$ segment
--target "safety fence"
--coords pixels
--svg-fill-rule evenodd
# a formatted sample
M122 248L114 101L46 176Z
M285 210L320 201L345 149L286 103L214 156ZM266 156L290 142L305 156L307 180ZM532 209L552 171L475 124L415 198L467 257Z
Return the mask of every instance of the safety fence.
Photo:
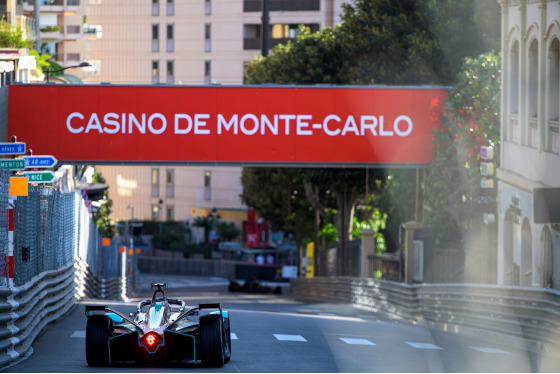
M293 294L313 299L330 300L349 303L378 312L382 312L420 324L445 331L488 336L508 344L526 347L560 357L560 292L550 289L513 287L478 284L408 284L368 278L336 277L317 277L310 279L294 279L291 283L291 290Z
M33 341L45 326L68 313L77 300L84 297L125 300L133 293L137 282L137 261L119 248L113 240L110 245L104 246L95 224L92 220L81 196L76 193L61 193L45 186L29 186L28 196L20 196L11 201L9 195L9 173L0 168L0 368L30 353Z

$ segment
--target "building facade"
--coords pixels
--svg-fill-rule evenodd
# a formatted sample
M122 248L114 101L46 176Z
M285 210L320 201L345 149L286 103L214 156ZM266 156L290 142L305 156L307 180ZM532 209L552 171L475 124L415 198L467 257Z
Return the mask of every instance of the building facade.
M64 53L78 54L93 65L95 69L85 71L84 82L88 83L197 85L215 83L231 85L243 85L244 67L254 56L261 54L261 0L203 0L193 1L171 0L115 0L109 1L93 0L83 1L77 14L66 16L66 24L82 24L84 35L75 43L64 43ZM315 31L340 22L342 0L270 0L270 47L296 37L298 25L303 24Z
M559 125L560 103L560 56L559 52L560 32L560 0L499 0L502 11L502 86L501 165L497 171L498 183L498 284L533 287L552 287L560 290L560 220L554 217L560 208L560 148Z

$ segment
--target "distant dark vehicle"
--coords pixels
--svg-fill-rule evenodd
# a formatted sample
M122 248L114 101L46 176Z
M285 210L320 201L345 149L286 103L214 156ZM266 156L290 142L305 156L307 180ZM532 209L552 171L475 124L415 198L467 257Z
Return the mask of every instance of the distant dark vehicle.
M261 285L259 281L254 278L250 278L242 284L237 282L234 280L230 280L230 284L228 288L228 292L245 292L250 293L273 294L281 294L282 290L279 286L270 287Z
M231 358L230 320L228 312L222 310L220 303L204 304L186 310L184 301L167 297L165 292L166 284L162 283L151 284L155 289L152 299L142 300L137 307L137 311L128 316L105 306L87 305L85 309L87 318L86 335L86 359L89 366L104 366L120 363L164 364L200 360L204 366L220 367ZM203 309L219 309L206 315L198 315ZM147 306L146 312L141 310Z

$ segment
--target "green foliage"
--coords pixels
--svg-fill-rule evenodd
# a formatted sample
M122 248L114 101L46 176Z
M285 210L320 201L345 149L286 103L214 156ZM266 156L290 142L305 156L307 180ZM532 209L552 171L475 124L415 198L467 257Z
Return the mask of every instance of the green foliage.
M92 219L97 226L100 234L104 237L110 238L114 237L116 232L114 226L112 226L110 220L111 208L113 205L113 201L109 197L109 192L107 189L103 194L103 199L99 201L101 205L98 210L98 211L92 214ZM105 179L103 178L101 174L96 171L93 175L92 180L96 183L105 183Z
M466 59L463 69L458 76L458 82L449 93L441 119L441 129L434 131L434 159L429 165L429 176L426 191L426 200L431 209L430 222L440 242L453 242L454 238L460 238L463 231L469 228L472 221L477 215L472 210L472 195L480 188L479 155L480 145L498 145L500 133L500 58L496 53L491 52L472 59Z
M152 238L152 245L154 248L174 251L183 252L187 247L184 234L180 232L174 231L163 231L161 234L159 233L154 234Z
M500 7L496 1L477 0L355 0L343 5L342 24L314 33L302 28L296 40L275 47L268 57L256 57L246 69L246 82L250 84L272 83L281 84L451 84L457 80L457 75L466 56L475 56L492 48L500 48ZM354 204L365 191L365 172L347 169L303 170L301 179L306 187L306 195L312 207L323 216L325 208L336 208L335 226L342 229L342 221L350 234ZM382 171L371 169L369 193L377 196L376 206L390 217L383 235L392 246L396 248L399 224L415 218L416 174L407 170L393 170L387 179ZM261 178L259 183L248 185L243 181L247 197L246 204L254 207L272 221L281 216L280 224L288 223L275 207L286 210L285 198L293 195L283 190L283 170L273 172L276 181L269 197L264 192L259 195L258 190L269 190L264 186L273 182ZM306 212L303 208L292 212Z
M327 223L319 232L319 238L320 240L322 245L327 245L329 244L338 242L338 231L336 227L331 223Z
M301 170L286 168L243 168L241 180L245 192L240 196L244 204L254 208L261 215L270 221L273 230L282 230L287 234L294 234L297 243L301 243L304 237L313 235L313 212L306 198L302 178Z
M40 29L41 32L57 32L61 30L60 26L56 25L48 25L50 26L46 26Z
M10 25L7 21L1 19L0 24L0 48L28 48L29 44L24 38L24 29L20 26L14 26Z
M366 221L359 222L357 217L354 217L352 235L352 237L354 240L362 238L361 231L367 229L375 231L374 238L375 236L375 249L377 253L382 253L386 251L387 247L384 235L382 231L385 230L388 216L386 213L382 213L380 209L374 207Z
M246 81L251 84L266 83L289 84L448 84L453 83L465 56L474 56L500 46L500 10L498 2L483 0L354 0L343 5L342 23L338 26L313 33L302 27L296 40L275 47L268 57L256 57L246 69Z
M223 221L218 223L217 227L217 231L219 239L223 241L232 241L236 239L241 233L239 229L237 228L233 222L223 222Z

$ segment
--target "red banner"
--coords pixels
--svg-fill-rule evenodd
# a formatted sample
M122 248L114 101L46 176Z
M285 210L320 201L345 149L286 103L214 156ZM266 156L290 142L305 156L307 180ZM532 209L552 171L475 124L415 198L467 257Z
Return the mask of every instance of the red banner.
M439 124L439 115L447 94L446 89L414 88L326 88L304 87L204 87L29 85L11 85L9 89L9 136L14 135L37 155L53 155L61 162L82 162L101 163L127 161L201 162L247 164L271 163L286 164L318 163L333 164L424 164L432 159L432 132Z

